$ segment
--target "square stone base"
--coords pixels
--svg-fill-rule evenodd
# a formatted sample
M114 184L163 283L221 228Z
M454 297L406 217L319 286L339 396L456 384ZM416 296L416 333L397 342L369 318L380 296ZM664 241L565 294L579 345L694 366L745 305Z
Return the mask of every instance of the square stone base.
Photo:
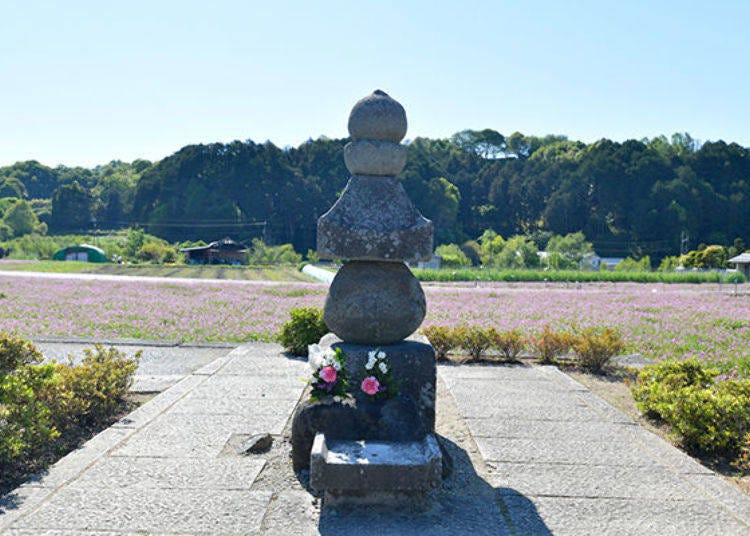
M317 490L325 490L326 500L336 504L348 503L355 504L396 504L401 500L420 501L424 493L440 483L442 471L442 455L434 434L428 434L420 441L398 442L359 440L326 440L325 434L319 432L315 438L310 457L310 486Z

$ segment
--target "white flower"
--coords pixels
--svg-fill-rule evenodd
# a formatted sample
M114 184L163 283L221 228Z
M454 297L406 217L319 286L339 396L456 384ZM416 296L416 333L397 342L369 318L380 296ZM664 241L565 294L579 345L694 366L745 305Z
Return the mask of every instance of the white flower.
M376 350L374 350L368 352L368 356L369 360L374 360L376 357Z
M323 352L321 348L318 344L313 344L308 346L308 362L310 366L313 370L317 370L323 367Z
M372 355L368 360L365 366L366 370L370 370L375 366L376 362L374 355Z
M324 352L323 354L322 361L323 366L331 366L336 359L335 358L335 352L332 348L327 348Z
M336 371L340 371L341 369L341 365L339 361L338 360L334 360L332 365L333 367Z
M377 353L377 358L380 359L385 359L386 357L386 353L382 350Z
M382 373L385 374L387 373L388 368L386 363L381 361L379 364L379 368Z

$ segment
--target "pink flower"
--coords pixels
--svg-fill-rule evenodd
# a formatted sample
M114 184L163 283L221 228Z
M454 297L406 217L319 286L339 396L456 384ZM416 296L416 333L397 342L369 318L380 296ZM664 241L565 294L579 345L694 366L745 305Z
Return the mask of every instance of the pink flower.
M375 377L371 376L364 379L361 384L361 389L367 394L372 396L378 393L380 386L378 381Z
M326 366L320 370L319 376L324 382L328 383L332 383L336 381L337 377L337 371L331 366Z

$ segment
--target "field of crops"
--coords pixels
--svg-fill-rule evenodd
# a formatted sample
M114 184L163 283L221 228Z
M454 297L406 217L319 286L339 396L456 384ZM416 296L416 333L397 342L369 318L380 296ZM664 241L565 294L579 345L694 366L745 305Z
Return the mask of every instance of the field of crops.
M484 283L479 286L455 284L425 285L429 312L424 324L474 324L504 329L519 328L531 334L546 325L561 329L594 326L610 326L620 330L630 350L654 359L692 356L720 364L726 372L750 376L750 297L746 290L735 295L732 286L712 284L694 285L619 283L556 284L534 283ZM27 337L83 337L97 339L124 338L235 342L272 339L292 308L303 306L323 307L326 289L322 284L298 283L269 284L228 281L220 283L204 282L70 280L52 278L10 277L0 275L0 330L11 331Z
M119 264L105 263L101 264L85 262L71 261L64 262L56 261L38 261L12 260L2 259L0 263L0 271L60 273L78 273L125 276L212 279L260 280L281 281L310 281L310 278L299 271L296 266L282 265L242 266L217 265L151 264Z

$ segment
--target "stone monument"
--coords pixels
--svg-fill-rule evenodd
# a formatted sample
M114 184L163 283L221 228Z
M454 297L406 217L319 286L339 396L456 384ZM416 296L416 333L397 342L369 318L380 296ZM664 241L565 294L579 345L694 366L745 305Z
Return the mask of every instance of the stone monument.
M326 501L353 501L378 502L408 495L419 496L439 482L441 473L441 455L434 433L436 372L434 350L424 337L412 335L425 317L426 305L423 289L404 262L430 259L433 247L433 223L420 215L396 177L406 164L406 148L400 144L407 130L405 109L383 91L378 90L354 104L347 124L352 141L344 147L345 164L352 175L344 191L332 208L318 220L318 254L322 258L347 260L330 285L323 316L331 332L320 341L320 348L341 348L352 387L352 398L345 401L323 401L303 403L295 413L292 436L294 469L310 468L310 487L325 491ZM399 396L375 403L358 388L366 375L365 365L373 351L386 353Z

